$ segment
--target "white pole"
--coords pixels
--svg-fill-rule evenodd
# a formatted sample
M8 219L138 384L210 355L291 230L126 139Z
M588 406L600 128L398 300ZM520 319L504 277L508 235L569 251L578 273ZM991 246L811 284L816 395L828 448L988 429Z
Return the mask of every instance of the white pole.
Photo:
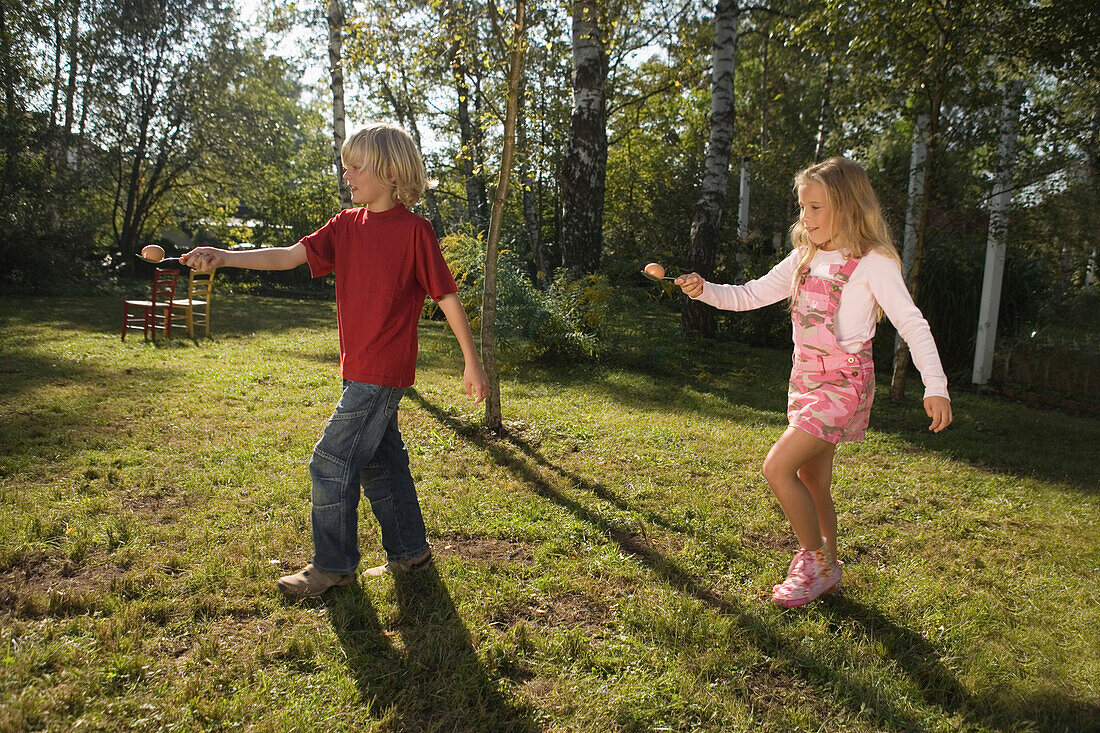
M982 296L980 306L972 380L976 384L986 384L991 376L1006 249L1007 218L1012 198L1012 171L1015 161L1016 129L1022 98L1022 82L1013 80L1006 89L1001 118L1001 135L998 153L998 167L994 179L990 208L990 213Z

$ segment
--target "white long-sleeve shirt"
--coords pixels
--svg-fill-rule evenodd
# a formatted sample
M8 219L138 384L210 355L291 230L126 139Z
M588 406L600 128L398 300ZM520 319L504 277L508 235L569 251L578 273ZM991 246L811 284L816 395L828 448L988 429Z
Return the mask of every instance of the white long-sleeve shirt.
M834 324L838 344L845 353L856 353L862 344L874 337L876 330L876 310L879 305L909 347L914 364L920 372L925 388L925 397L941 396L949 399L947 381L929 325L913 301L896 262L876 251L866 253L843 289ZM762 277L742 285L725 285L706 282L698 300L723 310L741 311L755 309L787 299L792 295L793 277L801 255L797 249L792 252ZM842 265L846 259L841 252L818 250L810 264L810 275L832 280L829 265Z

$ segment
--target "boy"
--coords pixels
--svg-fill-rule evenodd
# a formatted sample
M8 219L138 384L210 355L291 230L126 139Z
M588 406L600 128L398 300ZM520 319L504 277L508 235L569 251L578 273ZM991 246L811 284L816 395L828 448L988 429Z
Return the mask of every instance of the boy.
M221 267L285 270L307 263L314 278L335 271L341 371L344 382L343 394L311 457L313 561L298 573L280 578L279 586L287 595L314 596L353 581L360 557L356 535L360 484L380 527L387 563L366 572L373 576L424 568L433 560L397 420L397 406L406 388L413 384L417 349L417 325L426 293L439 303L466 360L463 378L466 393L480 402L487 395L488 383L452 276L444 260L431 224L405 208L417 202L428 182L423 162L410 136L399 127L376 123L348 137L340 153L353 202L364 206L340 212L318 230L289 247L235 252L200 246L181 257L181 262L201 272Z

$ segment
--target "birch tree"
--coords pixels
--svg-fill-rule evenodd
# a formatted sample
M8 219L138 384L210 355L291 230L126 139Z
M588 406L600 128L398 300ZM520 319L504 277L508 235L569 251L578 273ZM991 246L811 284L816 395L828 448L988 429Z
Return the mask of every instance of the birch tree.
M737 0L718 0L715 13L715 35L711 82L710 134L708 139L703 181L692 224L690 249L687 266L705 277L712 275L719 243L722 217L728 181L731 146L733 137L735 108L734 104L735 60L739 9ZM713 337L717 331L713 309L684 296L681 322L684 332L697 332L707 337Z
M561 175L562 217L560 237L564 266L575 274L596 272L601 258L604 196L606 180L607 148L606 116L607 112L606 84L608 69L607 36L602 5L598 0L572 0L572 73L573 95L570 133Z
M346 18L342 0L330 0L326 16L328 31L328 54L332 108L333 157L341 208L346 209L351 207L352 203L350 190L342 174L343 170L341 152L346 136L345 119L343 62L343 35Z

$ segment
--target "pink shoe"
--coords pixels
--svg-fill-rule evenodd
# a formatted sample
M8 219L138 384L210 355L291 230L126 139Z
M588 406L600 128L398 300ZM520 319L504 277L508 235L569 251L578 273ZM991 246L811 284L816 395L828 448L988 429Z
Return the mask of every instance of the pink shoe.
M841 564L834 559L824 545L815 551L800 549L790 566L786 580L773 588L773 601L779 605L788 608L798 607L809 603L823 594L832 590L838 585L841 579Z

